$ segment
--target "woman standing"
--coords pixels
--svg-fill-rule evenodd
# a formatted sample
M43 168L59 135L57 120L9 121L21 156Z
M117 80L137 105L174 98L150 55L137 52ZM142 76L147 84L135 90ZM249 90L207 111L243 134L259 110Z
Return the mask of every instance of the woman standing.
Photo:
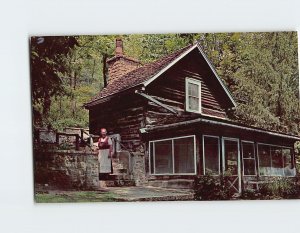
M101 135L98 141L98 145L99 151L98 155L99 169L99 183L100 187L106 187L104 179L105 180L107 180L109 175L113 172L112 169L112 141L107 135L107 131L104 127L101 130Z

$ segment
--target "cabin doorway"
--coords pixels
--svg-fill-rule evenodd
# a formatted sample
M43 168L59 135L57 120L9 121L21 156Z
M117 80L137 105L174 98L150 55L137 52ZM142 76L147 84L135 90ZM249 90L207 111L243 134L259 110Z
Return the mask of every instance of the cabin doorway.
M222 144L223 173L225 177L230 191L234 194L240 194L241 192L241 176L240 155L240 149L239 140L236 138L222 138Z

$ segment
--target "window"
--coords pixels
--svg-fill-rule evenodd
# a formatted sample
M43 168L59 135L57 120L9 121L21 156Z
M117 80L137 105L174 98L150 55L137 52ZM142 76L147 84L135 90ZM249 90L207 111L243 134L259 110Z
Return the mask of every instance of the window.
M256 170L254 148L254 144L255 143L251 142L242 141L242 149L243 167L243 175L248 176L255 176L256 174Z
M291 148L282 147L273 145L262 144L258 144L259 172L260 175L265 176L295 176L295 169L293 161L292 152Z
M223 143L223 156L224 166L224 170L228 175L233 176L237 176L239 173L239 141L236 139L234 139L224 138Z
M284 175L287 176L295 176L296 174L296 169L293 162L292 151L290 148L282 148L283 163L284 171Z
M184 138L174 139L174 165L175 173L195 173L194 158L194 141L192 137L188 137Z
M219 175L220 173L220 153L219 142L219 138L215 136L203 136L203 152L204 170L204 174Z
M270 147L267 145L258 144L258 154L259 170L259 174L264 176L271 175L271 162Z
M271 156L271 163L272 165L271 174L277 176L282 176L283 174L283 161L282 152L282 148L278 147L271 146L270 148Z
M182 137L153 141L150 142L150 170L151 174L159 175L160 174L164 174L168 175L175 174L196 174L195 161L196 156L195 153L195 136L185 136L187 137Z
M186 78L186 111L192 112L201 113L201 82L198 80L193 79L189 78Z
M157 174L173 173L173 164L172 145L172 140L168 140L166 141L162 141L156 142L154 145L155 155L155 170Z

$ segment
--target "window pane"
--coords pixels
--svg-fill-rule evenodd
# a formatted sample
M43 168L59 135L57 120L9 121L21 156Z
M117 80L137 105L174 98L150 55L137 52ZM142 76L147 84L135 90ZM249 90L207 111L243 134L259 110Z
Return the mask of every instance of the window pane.
M172 151L172 141L170 140L165 140L167 141L163 141L155 142L155 172L156 174L173 173Z
M272 175L277 176L282 176L283 174L283 166L282 149L279 147L273 147L272 145L271 149L272 167L272 171L271 169Z
M199 85L192 83L188 83L188 95L191 96L195 97L199 97Z
M291 149L285 148L283 148L282 151L284 166L284 175L287 176L295 176L296 174L296 172L293 161L292 153Z
M175 169L175 173L194 173L195 171L194 156L194 138L192 137L188 137L186 138L174 139L174 157Z
M245 159L243 160L244 170L244 175L256 175L255 170L255 160L253 159Z
M227 173L228 171L230 175L238 175L238 143L237 141L229 140L224 140L224 147L225 165L225 170Z
M188 97L189 99L188 103L189 105L189 110L198 111L199 111L199 99L195 97Z
M242 147L243 161L243 165L244 175L256 175L255 165L254 148L254 144L252 143L246 142L242 142Z
M204 150L205 170L205 174L209 174L218 175L219 173L219 166L220 168L219 162L220 164L219 157L219 140L218 138L210 137L204 137Z
M252 143L246 142L242 142L243 158L253 158L254 160L254 144Z
M260 175L270 175L271 173L271 164L270 147L267 145L258 145L258 151L259 165L259 169Z

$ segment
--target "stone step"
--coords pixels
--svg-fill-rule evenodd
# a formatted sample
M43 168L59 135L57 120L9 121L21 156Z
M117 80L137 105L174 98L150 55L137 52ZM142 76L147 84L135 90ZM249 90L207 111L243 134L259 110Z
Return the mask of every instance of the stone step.
M127 180L131 179L131 176L125 173L121 174L111 174L108 176L108 180L120 180L129 179Z
M113 174L127 174L127 169L123 168L116 168L118 169L113 168Z
M121 165L119 165L113 164L112 167L113 165L113 169L126 169Z
M149 186L165 188L169 188L184 189L192 189L194 184L194 180L182 179L172 179L170 180L149 180L148 183Z
M106 186L109 187L115 187L130 186L135 186L135 182L133 180L125 179L121 179L119 180L111 180L105 181Z

